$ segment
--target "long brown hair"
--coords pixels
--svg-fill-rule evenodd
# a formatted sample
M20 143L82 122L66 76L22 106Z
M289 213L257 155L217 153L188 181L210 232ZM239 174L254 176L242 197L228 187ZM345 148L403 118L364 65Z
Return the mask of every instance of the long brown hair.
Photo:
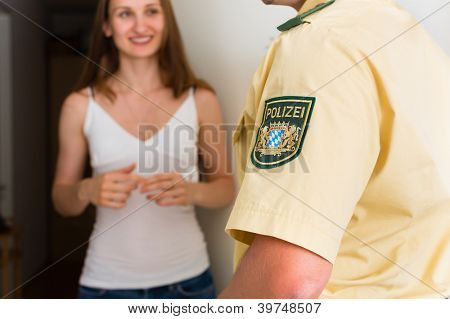
M158 53L161 76L164 85L172 89L174 97L178 98L184 92L191 87L199 87L214 91L208 83L196 77L188 62L179 29L170 0L160 0L165 20L165 29L163 39ZM76 92L89 86L93 86L100 92L113 102L116 97L116 93L107 85L107 80L118 71L120 62L119 59L119 53L113 39L106 37L103 31L103 24L109 20L109 8L110 0L99 0L94 26L91 46L88 56L91 61L86 61L80 80L75 89Z

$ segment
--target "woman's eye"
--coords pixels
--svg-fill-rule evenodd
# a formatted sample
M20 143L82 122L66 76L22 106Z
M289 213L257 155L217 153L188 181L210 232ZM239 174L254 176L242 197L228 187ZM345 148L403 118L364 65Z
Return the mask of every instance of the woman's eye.
M119 13L119 17L122 18L126 18L130 16L131 14L131 13L127 11L122 11L124 12Z
M158 9L148 9L146 12L147 15L154 15L158 13L159 12Z

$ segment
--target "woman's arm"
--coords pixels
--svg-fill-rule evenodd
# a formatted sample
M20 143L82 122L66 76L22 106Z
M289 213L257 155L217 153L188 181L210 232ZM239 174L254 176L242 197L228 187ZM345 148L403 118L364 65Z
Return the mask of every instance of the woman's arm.
M54 181L52 195L55 208L62 215L66 217L75 217L81 215L89 204L111 208L124 208L132 191L136 189L141 178L132 174L136 165L132 163L126 167L90 178L82 179L87 152L87 142L84 136L83 127L88 101L87 94L73 93L64 103L61 115L59 133L59 152L56 173Z
M227 206L231 203L235 196L235 187L231 169L230 160L228 156L226 143L227 133L223 120L219 103L215 94L209 90L198 88L195 95L196 104L198 109L200 129L199 132L199 147L202 164L204 171L201 173L206 177L206 181L193 185L193 192L194 200L197 205L209 208L215 208Z
M66 217L74 217L82 214L90 202L85 192L87 180L82 180L82 175L84 168L87 152L87 144L83 134L83 126L85 114L87 109L88 97L80 93L72 93L66 100L63 105L60 118L59 129L59 150L56 171L53 185L52 194L53 202L56 210L62 215Z

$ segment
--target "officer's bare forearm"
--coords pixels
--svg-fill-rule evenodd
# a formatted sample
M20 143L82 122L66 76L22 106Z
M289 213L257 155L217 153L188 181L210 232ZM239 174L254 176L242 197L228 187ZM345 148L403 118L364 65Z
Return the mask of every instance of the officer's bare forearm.
M253 243L243 258L229 286L220 294L219 298L247 298L270 299L290 299L294 298L307 299L318 298L328 280L332 268L330 263L313 253L302 248L272 237L262 236L256 235Z

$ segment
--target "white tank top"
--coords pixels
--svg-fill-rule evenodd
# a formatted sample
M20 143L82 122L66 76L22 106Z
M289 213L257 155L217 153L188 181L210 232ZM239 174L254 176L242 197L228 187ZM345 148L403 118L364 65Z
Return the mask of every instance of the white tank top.
M149 202L144 195L134 191L123 209L111 209L103 207L97 207L96 221L87 253L83 270L79 284L89 287L108 289L138 289L151 288L171 284L199 275L209 267L208 257L204 237L197 221L194 206L181 206L161 207L153 202ZM165 126L146 141L141 141L123 128L97 103L89 89L89 103L84 125L84 133L88 141L92 167L94 175L101 174L136 163L138 167L134 173L143 176L150 176L155 174L176 171L182 174L189 181L198 182L198 152L197 148L198 122L193 90L191 89L188 97Z

